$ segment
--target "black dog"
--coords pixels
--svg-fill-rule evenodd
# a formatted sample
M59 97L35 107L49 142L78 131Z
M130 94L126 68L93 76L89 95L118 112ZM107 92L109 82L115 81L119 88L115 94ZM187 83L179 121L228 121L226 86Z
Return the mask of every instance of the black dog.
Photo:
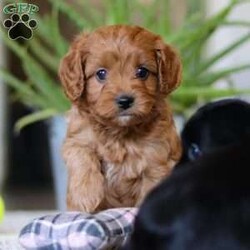
M181 162L185 162L195 160L201 155L226 145L230 145L239 141L246 136L250 134L250 104L246 102L236 99L226 99L210 103L209 103L199 109L189 120L186 124L181 135L183 144L183 153Z
M245 142L221 148L212 153L209 153L192 162L186 163L184 167L176 168L172 175L151 192L143 203L135 220L135 228L130 240L125 248L127 250L245 250L250 249L250 176L249 172L250 168L250 137Z

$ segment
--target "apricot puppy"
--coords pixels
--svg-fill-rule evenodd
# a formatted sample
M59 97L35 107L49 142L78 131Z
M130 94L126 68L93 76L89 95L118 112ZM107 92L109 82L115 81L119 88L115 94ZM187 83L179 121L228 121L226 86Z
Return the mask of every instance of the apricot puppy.
M91 33L79 35L73 42L67 55L62 59L59 71L60 78L66 94L72 103L72 108L68 115L69 119L67 134L63 148L63 154L68 170L68 185L67 204L69 210L81 210L89 213L113 207L125 207L138 206L142 201L147 193L161 180L168 175L181 154L180 141L175 128L170 107L166 100L166 96L179 85L181 78L181 65L180 60L175 51L158 36L138 26L115 25L100 28Z

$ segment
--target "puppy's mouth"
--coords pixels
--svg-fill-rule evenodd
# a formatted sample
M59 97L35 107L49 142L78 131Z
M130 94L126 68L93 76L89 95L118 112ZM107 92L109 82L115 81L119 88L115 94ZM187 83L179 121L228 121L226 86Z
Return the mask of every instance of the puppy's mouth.
M126 126L128 125L134 120L135 116L135 115L130 113L126 111L123 111L119 113L117 117L117 119L118 123L122 126Z
M124 111L122 111L118 113L118 117L133 117L134 115L130 112Z

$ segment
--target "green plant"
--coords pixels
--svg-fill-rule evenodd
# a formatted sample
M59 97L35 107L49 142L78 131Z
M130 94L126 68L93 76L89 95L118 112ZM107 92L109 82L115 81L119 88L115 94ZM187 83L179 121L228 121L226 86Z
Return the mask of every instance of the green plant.
M242 90L231 88L219 90L212 86L219 79L228 77L233 73L250 68L249 64L223 70L211 71L211 67L218 61L232 52L250 39L250 32L216 55L206 59L202 56L206 42L218 28L225 25L249 27L249 23L240 20L236 22L228 22L227 17L234 7L248 0L232 0L227 7L208 19L204 19L201 11L196 11L187 17L182 27L177 30L172 29L169 14L169 0L153 0L149 1L137 0L132 1L124 0L108 0L100 1L96 6L90 1L74 0L74 4L58 0L48 0L53 10L44 16L37 14L35 18L39 25L32 39L22 45L8 38L5 30L1 26L1 38L4 42L21 60L23 69L27 77L25 81L19 81L11 71L0 68L0 75L14 90L20 101L35 108L36 112L20 119L15 128L20 129L29 123L48 118L57 114L65 112L69 107L69 103L65 97L57 79L57 69L61 57L66 53L69 43L62 35L59 23L59 17L62 13L73 23L78 31L91 30L102 25L122 23L141 25L162 36L168 42L174 45L180 52L184 67L182 86L172 94L171 99L175 111L183 114L199 100L206 101L218 97L240 94ZM194 9L192 4L197 2L190 0L190 9Z

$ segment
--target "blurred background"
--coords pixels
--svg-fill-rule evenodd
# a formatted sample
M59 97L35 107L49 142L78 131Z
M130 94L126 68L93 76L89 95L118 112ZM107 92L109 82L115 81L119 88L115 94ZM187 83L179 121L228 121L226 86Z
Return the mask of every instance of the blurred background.
M70 106L62 91L57 74L58 65L61 58L67 51L70 41L81 31L90 31L99 26L111 24L134 24L143 26L160 35L169 43L176 47L182 58L184 67L183 82L180 88L172 94L171 101L174 108L176 121L180 131L183 122L200 106L206 102L216 99L230 96L248 99L250 90L250 1L246 0L131 0L52 0L18 1L12 1L1 1L0 46L0 193L4 199L7 211L28 210L46 210L65 209L66 172L60 156L60 147L65 131L64 113ZM22 25L13 31L24 36L31 30L33 34L29 39L19 38L14 40L9 37L9 32L11 28L7 28L2 25L6 19L10 19L12 14L6 14L3 10L7 4L25 3L37 5L40 10L32 12L26 8L19 10L18 14L28 13L30 19L26 24L32 19L38 24L35 28L29 26L29 30Z

